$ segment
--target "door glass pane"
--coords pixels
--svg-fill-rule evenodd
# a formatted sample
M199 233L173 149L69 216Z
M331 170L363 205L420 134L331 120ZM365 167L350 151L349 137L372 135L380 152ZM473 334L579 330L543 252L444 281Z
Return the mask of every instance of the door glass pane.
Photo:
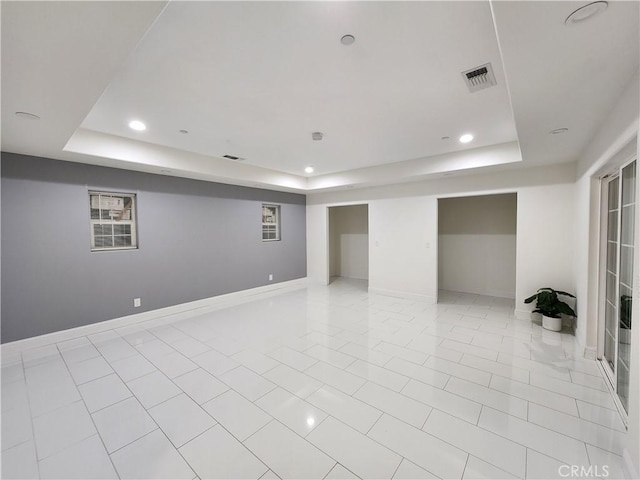
M632 290L625 287L621 287L620 310L620 322L618 336L617 386L617 392L623 406L628 413L629 389L630 368L631 322Z
M617 265L617 256L618 252L617 245L615 242L607 242L607 265Z
M618 280L617 271L618 267L617 254L619 249L618 236L618 193L619 176L609 181L608 187L607 246L606 281L606 292L604 354L604 358L615 375L615 359L616 337L618 322L618 305L617 294Z
M605 328L604 351L604 358L609 365L612 371L615 371L615 365L614 361L615 353L615 322L611 320L616 318L616 307L611 302L607 300L605 311Z
M636 161L630 164L623 168L622 175L622 204L626 205L635 203L635 190L636 168Z
M617 242L618 230L617 225L618 227L618 209L616 208L609 211L608 216L608 233L607 238L611 241Z
M634 226L635 204L636 162L634 162L622 169L622 206L620 219L621 241L620 249L619 302L619 320L617 336L617 359L616 366L617 388L618 395L624 408L628 411L630 349L631 327L633 262L634 250Z
M609 182L608 189L609 189L608 194L608 206L609 210L616 210L618 206L618 188L619 176Z
M622 207L621 230L621 243L624 245L633 245L634 225L634 218L635 204L628 204Z
M621 245L620 250L620 277L621 289L623 285L628 287L632 287L633 259L633 247L626 245Z

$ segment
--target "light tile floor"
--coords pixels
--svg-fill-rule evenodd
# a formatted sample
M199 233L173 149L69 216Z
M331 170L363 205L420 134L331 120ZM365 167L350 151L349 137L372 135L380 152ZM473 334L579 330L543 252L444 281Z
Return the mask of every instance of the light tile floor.
M313 287L177 321L155 322L100 333L24 352L21 358L2 364L2 478L331 478L467 478L564 478L571 465L592 466L609 471L609 478L622 478L620 453L627 434L596 363L579 358L572 334L547 332L532 322L513 319L513 301L441 291L439 305L368 294L364 282L339 279L327 287Z

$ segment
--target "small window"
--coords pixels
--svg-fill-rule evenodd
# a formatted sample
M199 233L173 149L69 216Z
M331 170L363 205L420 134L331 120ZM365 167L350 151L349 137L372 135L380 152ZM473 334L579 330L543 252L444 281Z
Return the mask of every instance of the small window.
M136 194L131 194L100 192L89 191L90 209L91 251L131 249L137 248L137 238L135 208Z
M262 241L276 241L280 240L280 205L272 205L262 204Z

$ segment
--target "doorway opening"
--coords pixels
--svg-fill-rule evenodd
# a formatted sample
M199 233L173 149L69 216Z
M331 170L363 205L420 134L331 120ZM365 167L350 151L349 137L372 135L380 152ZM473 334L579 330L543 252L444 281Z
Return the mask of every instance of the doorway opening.
M453 292L511 299L515 299L516 258L517 193L465 197L443 198L438 200L438 281L439 297L447 297L447 292Z
M329 221L329 284L338 279L344 280L348 279L359 283L363 282L366 289L369 276L369 239L368 216L368 204L328 207Z

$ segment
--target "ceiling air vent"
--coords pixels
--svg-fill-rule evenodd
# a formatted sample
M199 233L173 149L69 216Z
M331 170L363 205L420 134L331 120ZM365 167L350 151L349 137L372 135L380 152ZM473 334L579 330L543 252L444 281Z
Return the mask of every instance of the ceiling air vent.
M222 156L224 157L222 158L226 158L231 160L240 161L244 160L245 159L237 156L227 154Z
M495 77L490 63L488 63L463 72L461 73L471 93L480 90L496 85Z

